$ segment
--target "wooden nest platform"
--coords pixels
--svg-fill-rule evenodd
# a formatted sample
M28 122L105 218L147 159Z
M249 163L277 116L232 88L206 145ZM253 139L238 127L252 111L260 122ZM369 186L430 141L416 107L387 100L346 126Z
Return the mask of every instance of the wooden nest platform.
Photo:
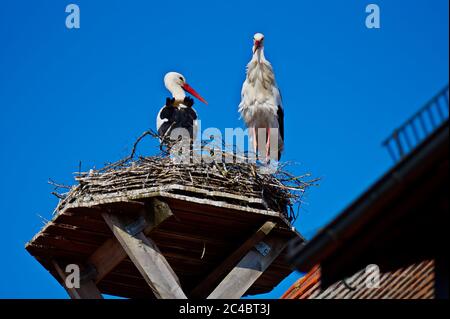
M223 163L176 165L168 157L144 157L134 161L128 159L107 166L101 170L78 174L76 178L79 184L71 187L66 194L62 195L53 218L26 246L26 250L38 260L61 284L72 298L100 298L105 294L129 298L239 298L244 295L253 295L269 292L293 271L285 259L285 247L292 238L302 238L291 226L289 208L298 201L303 191L314 182L292 176L280 170L275 174L261 174L254 164L227 164ZM80 269L80 286L70 287L66 284L66 265L77 265Z

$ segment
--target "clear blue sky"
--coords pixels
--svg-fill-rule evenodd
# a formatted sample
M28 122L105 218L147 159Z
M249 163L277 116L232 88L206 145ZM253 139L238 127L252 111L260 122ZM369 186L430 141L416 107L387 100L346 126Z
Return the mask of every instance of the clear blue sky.
M252 34L262 31L266 36L266 56L272 63L283 95L286 115L286 151L284 159L298 162L294 173L309 172L322 178L321 186L310 190L296 226L306 237L310 237L343 209L392 165L391 160L380 144L387 135L448 82L448 0L294 1L131 1L43 0L37 1L7 0L0 3L0 133L2 178L0 190L2 261L0 265L0 298L67 298L66 293L56 282L24 249L24 244L43 226L38 214L49 219L57 201L50 193L52 189L47 183L49 177L63 183L72 183L72 172L77 171L80 159L85 169L118 159L128 154L135 139L146 129L153 128L155 115L167 96L162 80L164 73L174 70L182 72L196 89L208 100L209 106L196 105L204 127L241 127L237 111L246 64L251 56ZM365 6L373 1L381 7L381 30L368 30L365 26ZM79 4L81 11L81 30L65 29L65 6L71 2ZM262 297L278 298L300 275L296 272L271 293ZM154 147L147 141L140 149L143 154L153 154Z

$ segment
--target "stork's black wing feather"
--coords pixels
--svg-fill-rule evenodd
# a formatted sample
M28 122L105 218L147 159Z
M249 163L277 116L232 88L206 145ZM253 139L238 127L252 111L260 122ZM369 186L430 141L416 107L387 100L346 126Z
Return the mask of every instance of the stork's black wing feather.
M172 106L166 106L160 111L160 118L163 120L167 120L158 128L158 134L162 137L169 136L174 129L178 128L182 128L186 129L189 133L190 137L193 138L194 128L194 121L197 120L197 115L195 111L192 107L185 107L179 108Z
M277 114L280 135L283 141L284 141L284 111L280 104L278 107Z
M167 102L166 100L166 104L161 111L159 115L159 116L161 120L165 119L168 120L164 122L158 129L158 133L160 137L163 137L169 133L171 132L167 132L172 125L173 121L174 123L175 111L176 109L170 104L170 100L169 98Z
M284 144L284 111L281 105L278 105L277 116L279 128L279 133ZM278 162L281 158L281 150L279 150L278 153Z
M190 108L191 107L194 105L194 100L190 97L186 96L183 103L184 105Z
M197 115L195 111L190 107L186 108L181 108L176 111L174 120L175 122L175 127L179 128L183 128L187 129L191 138L193 138L194 121L197 120Z

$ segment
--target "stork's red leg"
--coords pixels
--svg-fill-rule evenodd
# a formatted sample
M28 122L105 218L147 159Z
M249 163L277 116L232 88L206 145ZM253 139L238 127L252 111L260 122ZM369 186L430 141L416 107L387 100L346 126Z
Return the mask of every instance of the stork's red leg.
M266 152L266 161L269 161L270 157L270 134L271 136L270 131L270 126L267 130L267 135Z

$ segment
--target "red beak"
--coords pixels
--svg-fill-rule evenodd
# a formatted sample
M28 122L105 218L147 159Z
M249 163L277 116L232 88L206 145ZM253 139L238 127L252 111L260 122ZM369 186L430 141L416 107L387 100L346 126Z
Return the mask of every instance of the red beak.
M261 42L256 40L255 40L254 44L255 48L253 53L254 53L260 48L261 44Z
M208 103L188 84L186 83L183 84L183 89L195 97L199 100L207 105Z

